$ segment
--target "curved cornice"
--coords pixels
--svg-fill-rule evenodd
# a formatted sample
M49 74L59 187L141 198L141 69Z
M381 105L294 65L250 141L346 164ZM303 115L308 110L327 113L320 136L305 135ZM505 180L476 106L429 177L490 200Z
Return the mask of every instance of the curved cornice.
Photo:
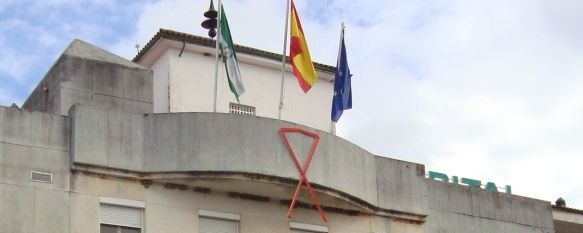
M376 156L357 146L343 139L331 134L288 122L267 118L217 113L191 113L139 114L124 112L119 110L77 105L70 112L72 131L72 156L74 166L89 168L94 172L103 172L110 171L111 175L118 176L124 172L140 179L157 179L172 174L175 179L194 179L201 176L235 175L239 178L289 185L297 182L299 177L298 172L279 134L279 129L283 127L297 127L317 133L321 139L307 175L310 181L321 192L350 202L364 209L386 213L398 213L403 216L410 215L417 219L424 219L428 212L427 193L423 165ZM294 149L300 158L306 155L311 145L310 139L298 134L288 136Z

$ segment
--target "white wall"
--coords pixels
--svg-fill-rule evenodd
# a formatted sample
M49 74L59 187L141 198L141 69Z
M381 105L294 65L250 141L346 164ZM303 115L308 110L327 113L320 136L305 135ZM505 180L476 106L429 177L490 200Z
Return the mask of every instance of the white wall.
M153 97L154 101L153 105L154 113L164 113L169 111L169 97L168 93L169 75L169 53L165 53L155 61L151 68L154 71L153 76Z
M214 70L215 60L214 55L203 55L209 48L193 45L189 45L191 49L186 49L179 58L180 49L170 47L162 53L161 58L151 67L154 71L154 104L155 112L164 112L165 101L164 89L169 90L170 94L169 107L169 112L212 112L214 96ZM325 131L330 131L330 113L333 90L333 83L327 80L331 79L332 74L318 72L322 78L306 95L300 88L297 80L288 66L286 73L284 104L282 120L294 122ZM238 54L240 68L246 92L240 97L240 104L256 107L256 115L277 119L280 94L281 76L281 70L276 61L268 60L264 58L242 54ZM223 62L219 64L217 112L229 112L229 102L237 103L236 99L230 91ZM164 83L165 73L169 74L169 84ZM163 65L164 62L168 62L168 66Z

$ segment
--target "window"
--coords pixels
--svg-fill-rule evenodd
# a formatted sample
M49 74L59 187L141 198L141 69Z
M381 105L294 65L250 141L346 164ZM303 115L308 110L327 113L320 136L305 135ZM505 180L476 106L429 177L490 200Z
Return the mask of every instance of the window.
M120 226L109 225L105 224L101 224L100 229L100 233L140 233L140 229Z
M245 105L234 103L230 103L229 106L229 112L232 114L242 115L246 115L255 116L256 115L255 111L255 107Z
M204 210L199 210L199 233L238 233L240 216L235 214L224 213Z
M143 224L143 209L146 205L142 202L122 199L101 197L100 200L100 212L99 216L100 226L100 233L138 233L142 232Z
M293 233L327 233L329 229L325 226L316 225L312 224L299 223L295 222L291 222L290 225L290 232Z
M311 231L309 231L299 230L295 229L291 229L291 233L315 233Z

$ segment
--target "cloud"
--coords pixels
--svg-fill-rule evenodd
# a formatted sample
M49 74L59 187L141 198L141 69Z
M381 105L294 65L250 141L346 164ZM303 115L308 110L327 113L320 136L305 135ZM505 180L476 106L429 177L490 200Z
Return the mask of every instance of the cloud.
M1 104L5 106L9 106L13 103L19 103L23 101L23 100L19 98L17 94L16 95L17 90L13 90L2 87L0 87L0 103L7 103L5 104Z
M134 21L133 17L142 11L141 4L151 1L129 2L120 8L118 1L108 0L55 0L51 1L31 0L24 1L1 1L0 6L0 34L4 35L0 40L0 44L3 48L0 52L0 80L7 89L22 90L10 96L15 100L1 100L0 105L7 105L20 101L26 98L30 91L41 79L60 54L73 39L79 38L105 48L117 43L119 38L133 32Z

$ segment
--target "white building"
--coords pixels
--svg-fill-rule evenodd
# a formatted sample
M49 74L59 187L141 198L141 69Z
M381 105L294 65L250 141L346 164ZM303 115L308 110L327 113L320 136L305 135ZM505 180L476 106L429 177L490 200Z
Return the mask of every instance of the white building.
M169 30L161 29L132 61L153 70L154 74L154 113L181 112L213 112L215 61L214 41L210 39ZM224 66L221 62L219 68L217 111L225 113L239 110L255 112L251 115L278 119L281 87L281 55L242 46L236 46L237 55L246 90L240 99L240 107L229 89ZM291 71L291 66L286 66L285 75L284 104L281 119L298 123L325 131L331 131L331 120L330 115L333 92L334 67L316 63L315 67L319 77L319 82L306 93L301 90L295 77Z

